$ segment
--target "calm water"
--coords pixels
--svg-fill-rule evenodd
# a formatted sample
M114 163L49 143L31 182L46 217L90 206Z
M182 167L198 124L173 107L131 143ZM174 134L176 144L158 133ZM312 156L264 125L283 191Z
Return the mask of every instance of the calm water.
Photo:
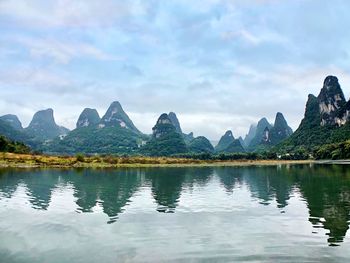
M21 262L49 263L80 262L226 262L350 262L350 240L348 232L350 216L350 167L339 165L298 165L290 166L219 168L167 168L100 170L0 170L0 263Z

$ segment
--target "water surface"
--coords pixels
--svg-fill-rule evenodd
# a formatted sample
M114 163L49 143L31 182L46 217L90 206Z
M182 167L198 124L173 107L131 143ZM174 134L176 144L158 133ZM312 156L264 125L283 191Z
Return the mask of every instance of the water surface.
M156 168L95 170L91 169L71 170L28 170L0 169L0 262L8 263L15 262L58 262L221 262L350 262L350 245L348 232L350 216L350 171L347 165L287 165L283 166L198 168Z

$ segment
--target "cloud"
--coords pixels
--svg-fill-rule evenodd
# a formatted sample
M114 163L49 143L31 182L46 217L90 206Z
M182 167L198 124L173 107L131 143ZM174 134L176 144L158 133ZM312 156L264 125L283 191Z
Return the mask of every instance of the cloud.
M106 0L101 3L101 1L95 0L91 0L87 1L79 0L72 1L68 0L23 0L20 5L16 0L2 0L0 3L0 14L13 20L23 26L31 26L44 28L47 27L79 27L102 26L109 26L132 14L136 15L139 10L136 3L135 4L131 1L118 1Z
M129 75L130 76L142 76L143 74L143 73L140 68L136 67L138 66L128 64L124 64L122 67L122 71Z
M236 136L245 134L250 124L265 116L272 122L277 111L281 111L294 129L298 126L302 117L308 93L318 94L324 78L330 74L337 75L346 95L350 95L349 37L347 26L350 21L347 12L350 2L338 0L283 1L271 0L229 0L177 1L109 0L104 1L32 0L15 1L0 0L0 93L1 97L0 114L17 113L26 123L31 117L32 113L41 108L53 107L59 123L72 127L84 107L97 108L102 115L112 100L119 100L140 129L148 134L161 112L175 111L178 115L184 130L216 140L228 129L232 129Z
M65 64L69 63L72 59L79 58L87 58L99 60L115 60L122 60L124 58L108 54L92 45L87 43L81 42L69 42L61 40L46 38L37 38L19 37L15 37L12 41L20 44L28 50L32 58L37 59L46 58L53 59L55 62Z

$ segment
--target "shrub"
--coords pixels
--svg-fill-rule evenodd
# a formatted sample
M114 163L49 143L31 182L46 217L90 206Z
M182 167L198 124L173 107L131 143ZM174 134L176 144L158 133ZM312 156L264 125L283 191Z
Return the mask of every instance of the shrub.
M79 162L84 162L85 161L85 157L84 154L80 153L76 154L75 158L76 156L76 161Z

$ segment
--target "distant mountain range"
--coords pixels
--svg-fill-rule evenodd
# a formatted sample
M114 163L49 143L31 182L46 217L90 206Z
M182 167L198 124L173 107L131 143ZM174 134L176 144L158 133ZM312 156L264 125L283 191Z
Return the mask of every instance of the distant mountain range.
M275 118L274 125L270 124L266 118L262 118L256 125L251 125L248 133L243 141L246 149L250 151L259 150L266 150L278 144L287 138L292 135L293 131L289 126L282 113L278 112Z
M235 138L231 130L226 131L214 147L208 139L203 136L194 137L193 133L185 134L182 130L179 120L174 112L161 114L152 130L152 134L148 135L140 132L126 113L119 102L113 102L101 119L96 109L85 108L78 118L75 129L71 131L64 127L57 125L54 118L54 113L52 109L41 110L35 113L28 127L24 128L16 115L8 114L0 117L0 134L10 140L23 142L29 146L35 151L40 151L53 154L73 154L77 153L96 154L121 154L130 155L141 154L155 156L165 156L181 154L228 154L246 152L273 150L283 152L292 151L301 147L308 149L318 145L344 141L350 138L350 129L349 125L350 113L350 101L346 101L344 95L336 77L328 76L325 80L319 96L309 95L305 111L305 115L298 129L293 133L282 113L277 112L273 125L264 116L255 124L251 125L245 138Z

